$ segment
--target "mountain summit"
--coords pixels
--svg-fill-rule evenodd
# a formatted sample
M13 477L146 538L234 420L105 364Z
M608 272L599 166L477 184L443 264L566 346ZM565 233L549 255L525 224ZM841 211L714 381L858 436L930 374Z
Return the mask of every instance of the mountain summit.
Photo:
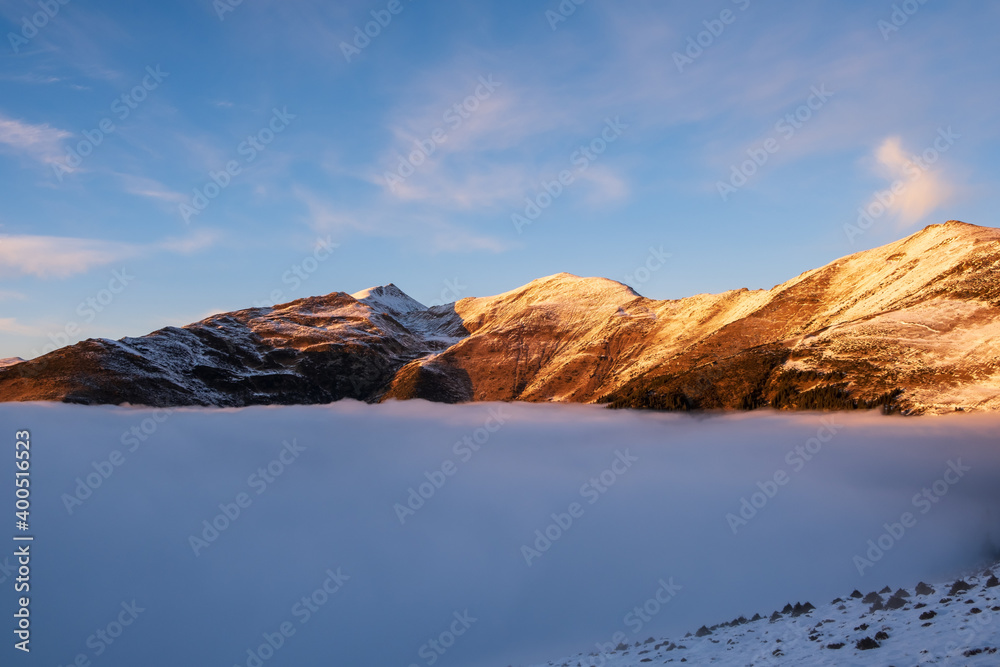
M931 226L896 243L847 256L768 290L737 290L676 300L652 301L616 281L557 273L495 297L467 298L450 305L427 308L391 284L352 294L339 293L217 315L182 328L169 327L140 338L85 341L30 361L0 365L0 400L228 406L322 403L348 398L370 401L418 398L451 402L500 400L602 402L613 406L675 410L718 409L851 409L876 407L913 414L1000 408L1000 230L953 221Z

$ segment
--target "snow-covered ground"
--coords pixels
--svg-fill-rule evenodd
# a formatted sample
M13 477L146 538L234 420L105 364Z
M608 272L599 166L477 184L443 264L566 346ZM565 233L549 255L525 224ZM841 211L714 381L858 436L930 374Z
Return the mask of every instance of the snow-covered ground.
M597 650L597 645L669 637L693 651L717 650L735 663L772 644L777 625L761 622L681 640L699 627L809 601L820 608L796 622L806 629L829 617L852 626L822 625L822 643L848 642L844 649L818 651L838 665L848 658L878 662L917 638L930 649L965 604L941 604L942 591L928 601L943 619L922 629L906 610L869 618L869 635L888 625L890 638L877 650L855 653L857 604L845 616L823 604L853 590L912 589L918 581L946 582L996 560L1000 543L1000 454L997 416L965 414L930 419L851 415L760 413L707 417L610 411L594 406L502 404L442 405L413 401L372 405L347 401L329 406L159 410L43 404L0 404L0 436L10 444L0 458L0 479L13 480L15 431L29 429L32 437L32 608L35 637L30 657L16 654L9 641L0 648L0 665L69 666L81 655L96 667L203 665L263 667L348 665L490 667L540 664L557 656ZM0 605L13 609L12 547L0 553ZM124 603L143 609L129 626L118 626ZM724 651L740 632L740 650ZM998 644L983 637L967 648ZM886 548L870 554L869 540Z
M961 579L932 586L921 582L908 590L886 588L864 594L859 590L801 613L794 609L741 617L710 628L703 627L683 636L652 638L629 645L622 643L604 652L593 652L552 661L536 667L643 667L647 664L682 663L734 667L780 665L880 666L903 665L958 665L994 667L1000 663L1000 583L994 574L1000 570L996 565Z

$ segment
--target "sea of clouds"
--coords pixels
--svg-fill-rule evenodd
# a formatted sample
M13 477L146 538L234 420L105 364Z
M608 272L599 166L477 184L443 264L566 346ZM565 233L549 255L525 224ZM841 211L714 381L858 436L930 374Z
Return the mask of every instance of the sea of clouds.
M344 402L328 406L158 410L42 404L0 404L2 502L14 535L14 432L30 429L32 446L32 653L26 657L5 642L0 663L31 665L294 665L301 667L339 665L499 667L543 661L625 638L630 642L777 609L790 601L826 602L839 595L948 578L1000 556L1000 417L973 415L909 418L864 414L747 414L701 417L605 410L594 406L499 404L443 405L416 401L378 405ZM0 595L8 620L15 609L10 547L0 552Z

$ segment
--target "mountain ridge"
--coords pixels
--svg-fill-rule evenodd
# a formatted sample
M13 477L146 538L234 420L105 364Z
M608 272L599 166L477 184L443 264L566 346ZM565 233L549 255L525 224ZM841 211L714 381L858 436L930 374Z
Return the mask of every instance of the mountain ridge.
M472 297L428 309L391 283L350 294L338 292L277 305L218 314L184 327L168 327L139 338L87 340L35 359L0 367L0 400L58 400L70 402L237 406L259 404L322 403L347 398L369 401L419 398L450 402L501 400L599 402L616 407L686 410L881 408L911 414L1000 408L1000 230L954 221L928 227L895 243L845 256L766 290L738 289L671 300L652 300L617 281L558 273L491 297Z

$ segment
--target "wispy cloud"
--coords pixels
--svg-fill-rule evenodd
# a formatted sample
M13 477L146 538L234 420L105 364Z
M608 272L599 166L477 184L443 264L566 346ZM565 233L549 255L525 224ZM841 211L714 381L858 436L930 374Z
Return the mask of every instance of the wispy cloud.
M172 252L180 254L193 254L207 249L213 246L221 238L221 234L214 230L202 229L196 231L188 236L165 239L155 244L154 248L164 251Z
M139 255L139 247L131 244L109 241L63 237L31 236L0 236L0 270L7 274L32 275L42 278L63 278L86 272L92 268L111 264Z
M910 226L925 218L928 214L948 202L954 194L955 188L945 177L942 169L933 167L913 159L912 155L903 149L901 138L893 136L884 140L875 152L875 157L882 173L893 182L898 181L906 184L888 206L889 211L897 216L901 226Z
M0 114L0 144L5 146L14 153L25 156L47 165L55 162L61 157L63 150L62 144L63 140L72 137L71 133L51 126L47 124L32 124L13 119Z
M189 237L167 239L149 244L137 244L84 238L20 235L0 237L0 274L9 276L30 275L46 279L60 279L87 272L93 268L115 264L123 261L160 252L188 254L202 250L212 245L217 237L212 232L202 231Z
M529 61L507 66L505 75L492 72L487 59L471 53L470 57L479 67L473 70L465 58L459 63L449 63L434 69L421 79L419 88L404 96L406 103L390 113L385 126L391 138L370 181L382 187L386 197L393 201L418 202L442 209L465 210L508 208L533 192L542 178L552 178L568 166L575 142L586 143L599 128L610 108L606 101L593 100L594 104L572 104L565 90L553 90L549 82L533 78ZM602 201L625 196L629 192L622 175L615 175L610 165L590 176L602 194L617 193L617 197L596 197ZM509 67L521 70L514 76Z
M40 331L37 327L33 327L25 325L19 323L16 318L0 318L0 332L5 333L26 336L34 336L39 335Z
M14 300L19 301L27 300L27 296L24 294L16 291L10 290L0 290L0 302L5 301L10 301Z
M627 198L630 191L628 183L615 171L603 165L591 165L588 169L580 174L579 178L589 183L589 187L585 198L588 203L598 205L621 200Z
M137 196L161 201L175 206L188 201L188 197L181 193L171 190L158 181L133 174L117 174L123 185L125 192Z
M318 195L303 188L296 188L295 195L307 211L305 222L313 230L320 233L333 233L343 236L353 233L365 236L413 240L414 245L429 253L477 251L501 252L511 247L509 243L493 236L478 233L466 226L457 225L439 216L418 214L411 212L404 218L388 210L371 208L362 213L342 209Z

